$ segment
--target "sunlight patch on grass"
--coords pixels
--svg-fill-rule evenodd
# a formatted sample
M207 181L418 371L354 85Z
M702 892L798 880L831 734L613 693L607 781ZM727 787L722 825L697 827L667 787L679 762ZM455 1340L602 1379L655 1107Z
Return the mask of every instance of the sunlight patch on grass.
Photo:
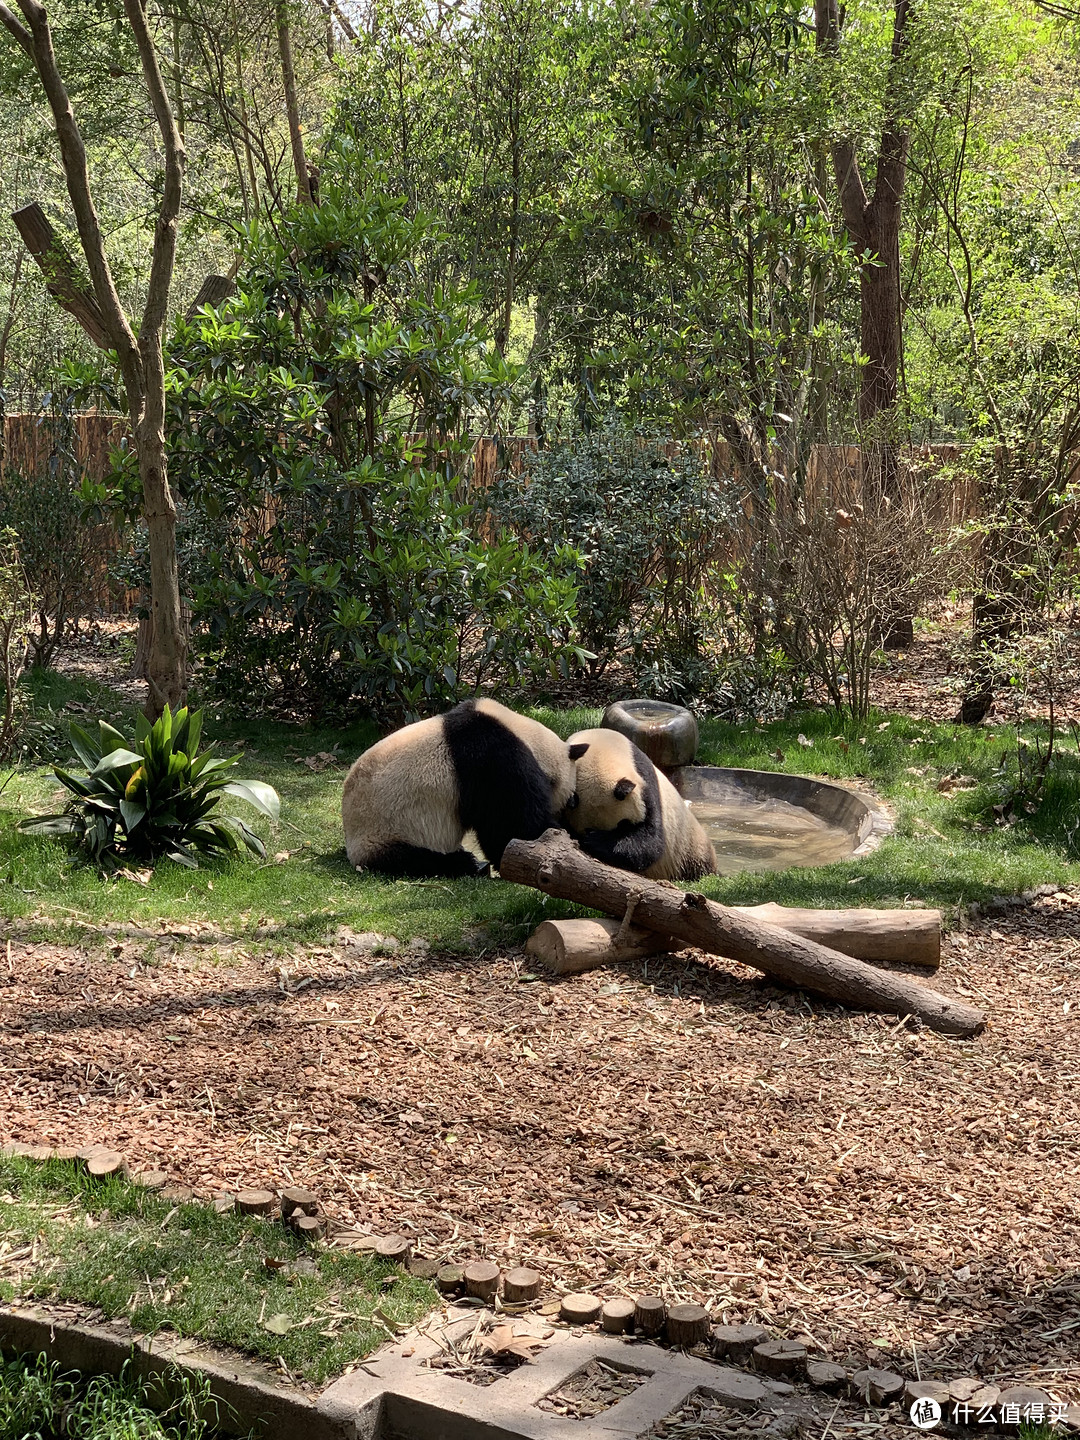
M99 1307L106 1316L127 1319L138 1332L153 1333L163 1328L274 1360L280 1355L291 1371L319 1382L372 1351L429 1310L437 1298L431 1286L365 1253L310 1249L281 1225L194 1203L175 1205L121 1177L95 1182L68 1161L35 1162L16 1157L0 1159L0 1235L13 1246L39 1236L40 1260L35 1271L18 1285L21 1298L78 1302Z
M127 923L153 931L163 923L205 923L242 939L284 946L325 941L341 926L393 935L404 942L419 935L438 947L476 951L521 940L541 919L585 912L532 891L485 879L396 880L354 873L345 861L340 818L341 789L349 764L378 735L371 725L335 730L213 720L211 711L206 728L224 753L244 752L240 775L268 780L282 795L282 820L276 825L251 816L268 847L268 860L217 862L192 873L167 862L158 865L146 887L127 880L104 880L55 841L19 835L14 826L27 812L53 809L57 784L47 769L19 772L0 799L0 916L22 920L34 938L85 939L85 927ZM1006 793L1015 770L1015 732L1009 727L975 729L877 715L861 726L844 725L820 710L762 726L701 721L701 762L808 774L868 784L897 809L897 833L872 855L818 869L707 879L700 889L732 904L764 901L819 906L888 905L917 900L946 909L1039 885L1080 881L1080 866L1074 858L1080 802L1080 761L1065 756L1055 771L1038 812L1011 826L994 826L991 806ZM530 712L563 736L599 722L599 709ZM94 693L116 721L116 695L78 682L79 705L93 707ZM50 701L59 706L65 682L49 678Z

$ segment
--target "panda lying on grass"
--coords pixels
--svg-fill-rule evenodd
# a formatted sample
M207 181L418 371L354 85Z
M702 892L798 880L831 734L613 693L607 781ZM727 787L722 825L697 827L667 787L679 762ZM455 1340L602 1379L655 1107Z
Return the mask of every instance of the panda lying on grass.
M395 875L465 876L484 873L488 869L461 845L466 832L474 830L486 860L497 869L507 842L514 838L532 840L560 822L561 813L573 794L575 775L565 742L543 725L488 699L467 700L443 715L413 723L377 742L356 761L345 780L342 807L347 856L353 866Z
M345 781L342 810L348 860L356 868L403 876L465 876L481 874L489 868L461 845L467 831L474 830L486 861L496 869L510 839L536 840L546 829L566 823L587 853L612 865L657 878L690 880L715 871L715 858L707 837L670 783L635 745L616 732L600 729L580 732L565 743L546 727L489 699L465 701L445 714L411 724L377 742L354 763Z

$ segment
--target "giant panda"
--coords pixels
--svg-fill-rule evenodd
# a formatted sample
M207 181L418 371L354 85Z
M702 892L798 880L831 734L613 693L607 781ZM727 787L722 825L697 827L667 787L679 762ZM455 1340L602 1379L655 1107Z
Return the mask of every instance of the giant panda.
M396 875L474 875L487 869L461 844L466 831L474 830L485 858L497 868L506 844L513 838L534 839L555 824L574 791L575 773L564 742L545 726L487 698L462 702L444 715L415 722L378 741L354 763L343 786L342 813L348 859L353 866Z
M667 777L656 770L650 759L624 735L610 729L590 729L572 735L566 745L576 771L575 794L564 812L564 821L587 853L606 863L656 879L689 881L717 871L714 850L705 832Z

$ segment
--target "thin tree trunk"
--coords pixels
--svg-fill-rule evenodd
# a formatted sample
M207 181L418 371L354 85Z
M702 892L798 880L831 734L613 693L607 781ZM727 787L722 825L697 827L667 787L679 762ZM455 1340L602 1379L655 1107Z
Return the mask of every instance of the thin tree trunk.
M901 101L900 71L907 50L912 0L894 0L892 47L886 84L873 195L866 192L854 143L843 137L833 144L833 168L845 224L860 257L861 352L865 359L858 405L864 452L863 481L866 505L890 503L898 497L898 463L896 450L897 408L902 351L899 236L910 136ZM815 0L816 46L823 55L839 56L843 13L838 0ZM902 648L912 643L914 617L898 613L888 618L880 642L887 648Z
M294 167L297 180L297 195L301 202L310 204L312 200L311 189L300 123L289 21L288 0L277 0L276 12L277 34L281 64L286 108Z
M38 0L17 0L26 25L0 0L0 21L33 62L53 115L65 177L92 286L94 307L104 333L94 341L116 351L124 381L143 490L143 505L148 531L152 579L153 639L148 665L149 693L146 713L156 717L164 704L182 705L187 690L187 648L179 590L176 545L176 516L168 481L164 440L165 384L162 340L175 261L185 159L184 148L163 79L143 0L123 0L123 7L139 57L143 76L164 152L164 179L155 227L149 278L138 338L121 304L107 256L91 185L84 142L57 59L47 13Z
M186 122L183 88L181 35L181 19L177 13L173 18L172 33L173 61L173 81L175 96L177 129L182 140L185 136Z

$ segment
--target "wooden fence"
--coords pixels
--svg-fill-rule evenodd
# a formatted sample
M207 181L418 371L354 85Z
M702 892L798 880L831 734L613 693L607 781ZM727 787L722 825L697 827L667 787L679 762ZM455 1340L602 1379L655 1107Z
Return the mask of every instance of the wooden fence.
M945 444L904 450L901 455L901 469L920 471L920 494L934 524L946 531L976 518L980 508L977 483L972 476L958 475L951 466L962 454L962 446ZM0 455L0 481L32 484L34 476L45 474L58 455L58 431L48 416L13 414L5 417ZM858 445L813 445L804 477L803 497L811 504L821 501L848 509L859 501L863 483L863 455ZM130 431L125 416L92 412L73 417L71 442L80 471L95 480L108 473L110 452ZM526 452L536 444L529 436L478 437L465 483L471 489L486 489L500 471L519 471ZM101 553L95 566L93 589L97 606L103 613L122 614L130 611L137 599L132 592L119 591L108 582L108 565L120 546L117 534L102 526ZM719 479L734 473L729 445L716 435L695 442L712 475ZM675 453L677 441L659 447L665 453Z

